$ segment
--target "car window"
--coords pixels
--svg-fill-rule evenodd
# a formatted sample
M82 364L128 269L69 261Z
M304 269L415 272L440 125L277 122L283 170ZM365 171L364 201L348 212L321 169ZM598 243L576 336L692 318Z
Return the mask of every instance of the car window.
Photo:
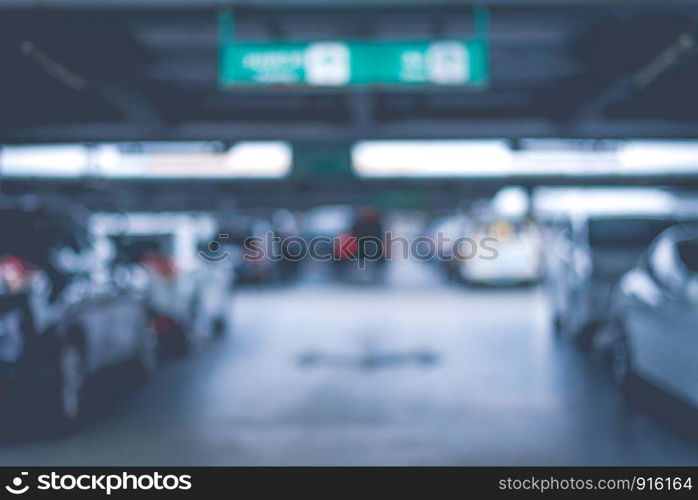
M691 239L678 242L676 248L679 258L686 270L692 273L698 273L698 239Z
M644 246L648 245L663 231L672 225L672 221L660 219L642 219L621 218L617 219L594 219L589 222L589 242L591 246L622 245Z

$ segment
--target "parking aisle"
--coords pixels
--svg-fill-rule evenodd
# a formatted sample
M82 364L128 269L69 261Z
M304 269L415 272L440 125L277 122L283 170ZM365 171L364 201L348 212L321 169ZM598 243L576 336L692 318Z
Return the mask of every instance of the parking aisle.
M136 392L115 397L77 434L58 441L10 442L0 445L0 464L490 464L698 464L698 448L656 419L629 407L610 382L601 364L554 338L548 330L543 302L536 288L500 289L469 289L443 284L426 264L402 262L393 265L385 285L359 281L342 285L317 277L289 287L252 287L240 290L234 302L234 331L226 339L208 344L192 358L167 364L151 384Z

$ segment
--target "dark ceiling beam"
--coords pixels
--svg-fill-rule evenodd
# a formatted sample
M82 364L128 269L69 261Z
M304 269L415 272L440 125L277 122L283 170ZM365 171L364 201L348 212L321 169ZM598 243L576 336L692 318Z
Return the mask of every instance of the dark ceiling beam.
M252 3L248 0L83 0L3 0L3 6L17 8L83 8L93 10L99 8L124 8L135 9L170 8L190 8L205 9L218 8L222 5L229 6L249 7ZM409 7L424 6L435 7L439 6L450 7L458 6L467 7L472 5L472 0L255 0L253 5L258 8L273 7L285 8L308 7L324 8L365 7ZM592 7L608 7L609 3L614 5L651 6L674 6L695 5L694 0L619 0L612 2L608 0L477 0L479 5L515 7L587 6Z
M349 103L349 107L352 123L351 127L355 135L362 137L371 137L376 135L375 106L375 100L373 95L363 89L356 89L356 91L348 95Z
M59 117L74 123L58 123L48 106L27 108L22 124L38 124L24 127L9 114L5 117L0 142L63 142L157 140L219 140L268 139L349 141L367 137L387 139L572 137L585 138L698 138L698 127L692 122L670 122L643 118L605 122L600 111L626 91L612 86L564 126L553 105L544 107L540 95L561 95L559 82L591 72L570 50L576 33L586 30L603 12L635 12L626 6L654 5L665 7L674 3L670 1L516 0L496 1L492 4L521 7L492 9L491 55L492 85L485 91L425 88L394 91L382 89L232 89L224 91L217 88L215 8L206 1L171 0L179 6L210 6L198 12L157 9L168 5L168 0L144 0L138 6L151 6L150 11L123 10L116 18L120 34L143 53L143 58L124 68L128 83L100 95L125 118L123 123L111 122L90 123L89 107L76 100L74 107ZM270 15L295 30L317 24L317 19L332 19L352 30L365 13L391 17L398 27L404 18L419 21L421 14L433 16L436 11L466 13L469 2L447 0L449 8L435 9L442 1L402 1L391 9L373 9L359 1L345 2L345 11L332 11L335 2L263 1L255 7L232 0L224 5L240 5L240 27L262 25ZM24 5L96 7L129 5L127 1L105 0L44 0ZM105 11L95 14L78 12L76 26L90 25L117 11ZM672 51L648 65L646 73L651 77L666 70ZM450 19L441 19L433 28L434 33L446 29ZM588 9L564 9L572 5L595 6ZM645 114L639 108L637 116L659 116L650 110ZM696 19L698 10L685 9ZM279 9L265 9L261 6L274 4ZM675 2L688 6L691 2Z
M463 200L480 198L490 196L503 186L516 185L529 189L550 186L585 187L596 186L648 186L694 190L698 189L698 175L622 176L598 176L566 176L457 177L437 179L411 178L376 179L344 178L335 182L328 181L298 180L186 179L173 180L163 179L26 179L8 178L3 181L3 192L7 194L63 195L80 202L92 210L175 210L215 210L233 207L240 208L272 209L278 207L299 209L338 203L359 203L368 196L395 193L403 194L407 203L414 204L415 199L425 209L453 209Z
M353 141L366 138L385 139L545 138L636 139L698 139L698 123L655 120L634 120L622 121L608 120L583 122L573 127L543 119L507 118L507 119L443 120L426 119L422 120L377 121L370 123L371 133L362 132L363 125L357 128L351 124L346 125L323 122L276 122L272 123L248 122L243 123L219 122L192 123L176 126L146 126L123 123L91 123L33 127L20 129L0 135L0 143L100 142L131 141L195 140L216 140L229 141L244 140L337 141Z

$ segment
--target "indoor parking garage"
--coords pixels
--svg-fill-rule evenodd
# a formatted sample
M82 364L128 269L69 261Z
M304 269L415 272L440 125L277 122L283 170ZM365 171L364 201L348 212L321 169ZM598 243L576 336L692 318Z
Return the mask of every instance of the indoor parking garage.
M7 0L0 2L0 465L120 465L491 465L698 466L698 108L698 5L690 1L647 2L586 0L377 1Z

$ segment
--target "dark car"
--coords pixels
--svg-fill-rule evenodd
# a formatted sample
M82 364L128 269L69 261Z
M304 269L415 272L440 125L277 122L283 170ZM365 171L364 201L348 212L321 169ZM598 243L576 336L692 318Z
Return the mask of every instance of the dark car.
M81 414L86 379L101 370L118 365L129 366L139 378L149 374L156 366L155 339L141 292L129 285L128 277L120 281L113 278L119 274L106 249L97 244L81 220L68 211L36 204L5 204L0 209L0 231L4 234L0 247L0 387L15 408L34 408L33 414L44 416L48 425L65 430L78 421Z
M698 232L698 226L691 224L672 227L660 235L643 256L636 267L623 276L615 294L612 310L612 329L615 339L613 373L618 384L628 389L639 378L650 382L694 407L698 408L698 364L695 357L698 352Z
M227 249L225 250L234 254L235 278L240 284L257 284L279 282L283 277L282 265L283 255L280 246L280 237L271 223L265 219L256 217L238 216L226 221L222 229L227 238L221 242Z
M619 280L636 262L646 247L656 236L676 222L673 218L650 215L606 215L596 214L588 217L570 219L566 225L559 225L554 239L549 240L546 246L546 287L552 311L554 328L557 333L575 339L585 346L591 345L594 335L607 320L612 292Z

